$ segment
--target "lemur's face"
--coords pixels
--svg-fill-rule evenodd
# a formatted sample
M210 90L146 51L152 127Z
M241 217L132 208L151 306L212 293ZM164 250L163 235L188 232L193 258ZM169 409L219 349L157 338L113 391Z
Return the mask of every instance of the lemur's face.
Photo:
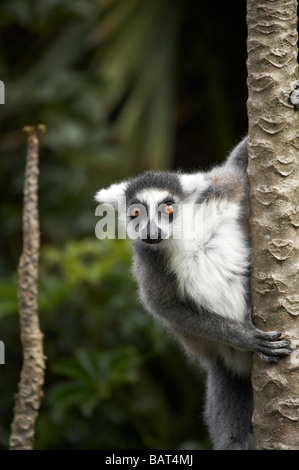
M173 195L170 191L151 188L136 193L131 200L127 201L127 235L133 240L137 238L148 244L160 244L163 240L172 238L174 222L178 215L179 209L178 197Z
M118 211L119 226L125 227L127 236L132 240L141 240L144 244L158 245L169 239L181 239L183 233L192 233L193 211L194 206L200 195L209 185L203 174L184 174L168 172L156 172L150 171L132 179L116 184L112 184L109 188L100 190L94 198L102 205L107 206L109 211Z

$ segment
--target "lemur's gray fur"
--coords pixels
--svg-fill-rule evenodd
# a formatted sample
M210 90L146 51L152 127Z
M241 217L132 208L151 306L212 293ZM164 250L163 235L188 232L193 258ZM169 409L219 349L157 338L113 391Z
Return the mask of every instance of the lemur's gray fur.
M204 173L185 174L178 172L148 172L140 176L99 191L95 197L98 202L111 205L116 209L119 198L125 196L127 214L123 214L123 221L128 223L132 218L131 207L146 207L145 213L133 212L140 217L138 226L140 238L133 239L133 272L138 282L141 301L148 312L159 318L178 340L190 358L204 367L207 373L206 403L204 415L215 449L250 449L254 445L251 433L252 393L250 378L252 352L256 352L265 361L276 361L290 353L290 341L280 339L281 332L264 332L256 329L251 320L251 306L249 290L249 246L246 228L248 216L248 192L246 171L247 163L247 137L234 148L224 164ZM173 221L167 225L161 214L157 216L158 207L173 211ZM193 226L189 218L199 219L199 234L188 236ZM182 204L187 204L192 207L192 217L182 219ZM183 233L181 238L175 239L172 227L180 221ZM136 238L128 226L127 231L130 238Z

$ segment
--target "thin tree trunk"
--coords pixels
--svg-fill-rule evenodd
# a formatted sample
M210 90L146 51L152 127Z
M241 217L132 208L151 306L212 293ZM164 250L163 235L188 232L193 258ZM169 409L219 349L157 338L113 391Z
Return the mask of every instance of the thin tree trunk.
M43 336L40 330L39 324L37 300L38 282L38 263L40 239L38 212L38 153L39 143L36 128L25 128L29 133L28 139L26 169L24 187L23 230L23 252L20 259L18 271L19 277L19 307L22 345L23 349L23 363L19 385L15 400L14 416L10 439L10 450L32 450L35 431L35 424L43 394L44 373L45 365L43 350Z
M267 331L276 330L282 331L284 336L291 340L293 351L290 356L273 365L255 358L252 377L255 403L253 421L254 431L258 449L299 449L299 243L299 113L289 101L289 94L295 87L294 82L298 80L297 13L297 0L247 0L248 48L248 70L249 162L248 173L250 188L252 255L252 265L251 288L254 311L253 316L256 326Z

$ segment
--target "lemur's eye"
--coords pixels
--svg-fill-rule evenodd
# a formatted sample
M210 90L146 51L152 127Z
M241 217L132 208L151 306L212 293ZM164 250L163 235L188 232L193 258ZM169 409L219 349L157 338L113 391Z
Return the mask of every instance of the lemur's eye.
M131 216L133 217L137 217L139 216L141 212L140 208L136 207L133 207L131 211Z
M164 210L165 214L170 215L172 215L174 212L174 206L171 204L167 204L164 206Z

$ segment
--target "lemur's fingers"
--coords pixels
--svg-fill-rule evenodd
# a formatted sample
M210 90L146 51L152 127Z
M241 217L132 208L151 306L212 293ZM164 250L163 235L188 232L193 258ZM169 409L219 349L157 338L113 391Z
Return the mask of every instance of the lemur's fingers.
M292 351L292 350L289 346L289 344L283 344L285 345L281 345L281 347L274 348L270 348L266 346L258 348L260 349L257 351L265 354L268 356L281 356L290 354Z
M260 352L257 352L258 355L263 361L268 362L272 362L277 363L279 361L280 357L271 357L267 356Z
M256 346L255 350L260 357L264 360L268 362L276 362L285 356L292 352L290 340L286 339L280 339L282 333L278 331L266 332L260 330L256 330L255 333L256 342Z
M259 330L257 330L257 337L270 341L277 339L282 336L282 332L278 331L266 332Z
M276 363L281 359L286 356L290 354L293 351L290 349L280 349L275 352L275 355L262 354L264 353L260 352L257 352L260 358L267 362L272 362Z
M287 348L291 347L290 346L290 341L286 339L287 340L275 341L270 342L266 341L262 342L261 345L264 349L269 351L269 354L272 350L273 354L274 354L276 350Z
M264 341L260 344L257 352L263 360L269 361L276 362L283 357L290 354L293 351L290 347L290 340L280 340L282 341L268 342Z

